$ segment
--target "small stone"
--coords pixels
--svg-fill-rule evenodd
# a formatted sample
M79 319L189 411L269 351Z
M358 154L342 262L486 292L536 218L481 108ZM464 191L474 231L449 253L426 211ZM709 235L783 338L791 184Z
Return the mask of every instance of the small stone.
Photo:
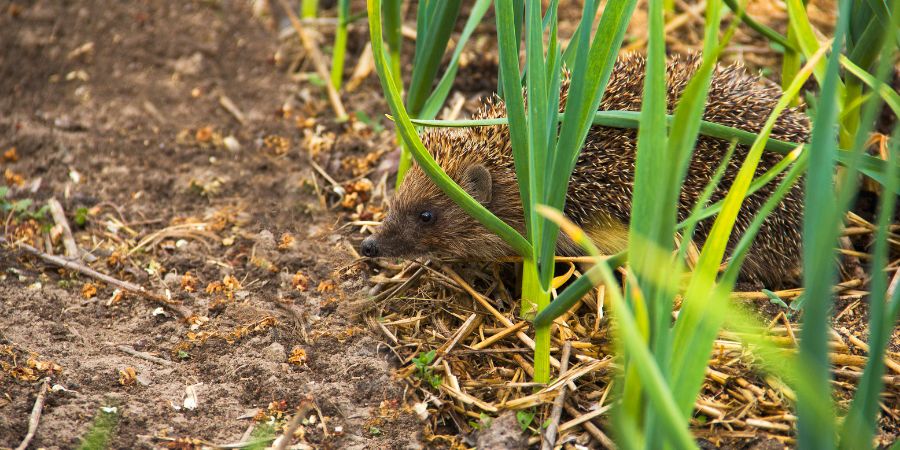
M180 281L180 277L174 272L169 272L164 276L164 280L165 284L169 285L173 285L177 286L178 285Z
M263 230L258 233L255 239L259 249L266 250L272 250L276 247L276 243L275 238L272 232L268 230Z
M286 350L283 345L277 342L273 342L272 344L265 348L262 352L265 357L275 362L284 362L287 358Z
M174 68L177 73L183 75L195 75L199 74L202 68L203 60L203 55L199 52L195 52L194 54L180 58L173 63Z
M423 402L419 402L414 405L413 409L416 414L420 420L424 421L428 419L429 414L427 410L427 403Z
M228 136L223 139L223 143L226 149L233 152L237 152L241 149L241 145L239 141L233 136Z
M479 431L476 438L477 442L476 448L507 449L518 449L527 447L527 436L519 426L515 413L510 410L491 421L490 426Z
M145 373L141 373L137 375L136 379L137 383L143 386L148 386L153 383L152 382L149 377Z

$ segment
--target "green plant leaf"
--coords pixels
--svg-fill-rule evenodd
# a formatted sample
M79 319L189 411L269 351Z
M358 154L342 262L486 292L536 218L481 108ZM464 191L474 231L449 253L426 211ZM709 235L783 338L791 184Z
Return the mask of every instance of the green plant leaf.
M418 116L422 109L429 95L460 10L461 6L461 0L449 0L445 1L431 1L418 4L417 13L417 36L413 66L406 105L412 116ZM423 13L425 18L424 22L419 20Z
M427 176L446 194L464 210L490 230L498 235L523 257L531 257L532 251L530 244L514 229L493 214L461 188L458 184L448 177L424 147L401 101L398 87L385 58L384 45L381 35L381 0L368 0L369 23L374 62L389 106L396 120L397 131Z
M888 149L889 170L886 187L880 198L874 248L870 269L871 274L869 304L869 354L865 369L848 413L845 418L840 436L840 447L846 450L870 445L874 436L879 406L879 395L883 388L884 354L900 309L896 307L900 299L900 289L895 290L893 296L888 298L888 279L884 269L887 265L889 251L888 234L895 212L896 196L892 194L900 183L900 171L895 163L900 159L900 128L895 127ZM892 8L895 15L888 17L890 21L880 53L876 76L866 80L854 73L872 88L880 91L892 69L891 64L895 57L897 30L900 25L900 0L892 0ZM855 137L854 150L862 153L871 124L881 108L881 103L877 97L870 97L863 106L861 120L862 126ZM852 179L845 177L842 181L845 185ZM892 100L881 96L890 105ZM846 68L845 57L840 59Z
M497 32L500 74L500 82L503 89L508 118L508 123L516 172L526 223L526 238L533 235L530 229L532 223L528 218L532 217L531 208L535 203L531 189L531 177L528 152L529 148L526 113L520 87L520 77L518 49L519 48L515 21L515 11L511 0L498 0L495 4L497 23Z
M448 65L443 75L437 85L426 100L418 117L426 119L434 118L440 110L446 100L458 72L459 59L466 44L487 11L490 8L491 0L476 0L472 8L463 30L459 37Z
M756 140L757 134L712 122L702 121L700 127L700 133L706 136L719 138L725 140L737 140L740 145L752 145ZM593 124L610 127L639 129L639 113L631 111L597 111L594 115ZM434 127L462 127L502 125L508 123L505 117L495 119L467 120L412 120L416 125ZM870 178L884 185L887 165L882 159L866 155L857 155L860 171ZM769 137L765 142L765 149L771 151L785 155L789 154L802 144L783 141ZM837 156L839 164L846 166L854 153L840 148ZM667 121L671 127L672 116L667 116ZM565 116L561 115L559 119L565 122Z
M862 81L868 86L877 92L896 115L900 116L900 94L893 90L891 86L883 82L878 81L877 79L854 63L844 55L840 55L840 62L844 68Z
M835 36L831 46L832 55L824 66L819 63L816 76L822 85L811 135L811 155L805 186L807 211L817 211L815 216L805 215L803 231L803 264L805 295L815 300L805 305L799 357L802 364L811 370L812 376L807 382L809 389L806 395L801 391L798 397L798 445L807 448L829 449L834 447L834 434L821 432L832 427L833 413L829 408L824 411L814 407L816 399L831 398L827 329L828 313L832 303L830 288L835 278L835 268L832 262L833 248L837 241L839 224L842 213L835 199L833 181L838 146L832 134L838 118L838 106L842 96L838 71L839 65L838 58L847 28L850 2L844 1L841 5ZM805 11L798 11L799 0L789 0L791 26L797 28L799 41L807 54L812 37Z
M610 2L604 10L592 42L590 38L593 14L597 7L593 1L586 1L583 10L583 17L578 29L577 47L572 56L574 61L564 114L557 114L558 120L565 116L560 130L555 152L551 153L546 163L548 178L545 195L541 202L559 209L564 208L568 184L585 140L592 124L592 116L596 114L615 64L618 52L623 40L628 21L636 5L636 0ZM559 230L553 222L544 224L539 243L541 259L542 282L546 288L552 276L552 259Z
M535 414L532 410L517 410L516 415L517 421L522 431L527 430L533 421Z
M348 30L348 22L350 14L350 0L338 0L337 8L338 10L338 25L335 33L335 37L332 54L331 79L332 84L338 91L341 87L345 62Z
M542 205L537 208L540 214L557 224L574 242L582 247L590 256L594 257L596 270L588 271L595 285L605 284L606 294L612 305L612 313L617 326L611 328L615 334L615 342L618 353L626 356L630 363L626 370L625 377L633 376L638 378L664 428L664 433L651 437L661 445L666 442L678 449L693 449L698 448L688 429L687 419L680 414L669 386L646 343L632 309L627 305L607 259L601 256L599 251L587 235L559 211L551 207ZM635 420L636 416L620 410L616 416L620 440L632 443L644 441L644 437Z
M673 348L678 349L671 362L674 373L673 385L683 387L675 394L683 413L690 413L697 390L700 386L713 341L724 319L724 311L719 304L722 300L710 295L714 290L719 267L724 257L726 249L744 199L749 189L761 157L765 143L781 114L790 104L810 75L817 61L825 52L820 51L802 68L771 111L756 141L751 147L723 202L722 207L706 239L683 300L682 307L674 328Z

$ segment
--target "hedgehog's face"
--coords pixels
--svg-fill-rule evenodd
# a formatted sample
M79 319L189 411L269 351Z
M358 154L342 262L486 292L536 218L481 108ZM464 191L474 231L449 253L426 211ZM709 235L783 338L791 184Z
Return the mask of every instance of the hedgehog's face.
M378 231L363 241L361 248L362 254L369 257L402 257L409 258L428 255L459 258L478 258L489 257L495 252L505 253L502 242L451 200L416 166L411 169L393 199L386 217ZM493 194L492 175L485 165L474 163L448 174L478 201L489 207Z

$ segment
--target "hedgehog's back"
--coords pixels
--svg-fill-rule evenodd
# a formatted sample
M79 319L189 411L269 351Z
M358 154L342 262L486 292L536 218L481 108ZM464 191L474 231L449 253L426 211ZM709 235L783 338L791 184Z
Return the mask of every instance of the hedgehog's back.
M594 127L589 134L570 184L566 213L588 229L594 228L595 239L621 241L603 230L613 223L614 234L618 235L622 224L627 224L630 218L637 130L602 127ZM704 120L756 133L760 131L781 95L778 87L748 73L741 66L718 66L715 72L710 87ZM778 284L793 273L799 264L802 220L802 186L798 183L763 225L742 271L743 279ZM697 142L681 195L679 209L679 220L685 219L717 169L729 146L729 142L701 136ZM645 64L645 58L634 55L619 57L601 104L601 110L640 110ZM667 64L667 97L669 113L673 110L681 94L700 64L699 56L675 57ZM808 138L808 123L805 116L797 110L787 110L781 114L772 132L772 138L803 143ZM745 200L729 244L729 250L735 244L777 184L781 177ZM738 146L713 197L713 202L723 199L749 150L746 146ZM781 159L780 155L767 152L763 156L756 171L756 176L761 175ZM715 218L700 223L694 236L699 246L703 244ZM666 158L663 149L658 149L660 157Z

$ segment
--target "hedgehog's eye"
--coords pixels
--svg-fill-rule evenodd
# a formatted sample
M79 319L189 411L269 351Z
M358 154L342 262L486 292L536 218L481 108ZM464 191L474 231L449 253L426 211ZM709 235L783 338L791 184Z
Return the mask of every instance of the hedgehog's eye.
M419 219L421 223L425 224L429 224L433 223L435 219L434 214L430 211L422 211L419 215Z

